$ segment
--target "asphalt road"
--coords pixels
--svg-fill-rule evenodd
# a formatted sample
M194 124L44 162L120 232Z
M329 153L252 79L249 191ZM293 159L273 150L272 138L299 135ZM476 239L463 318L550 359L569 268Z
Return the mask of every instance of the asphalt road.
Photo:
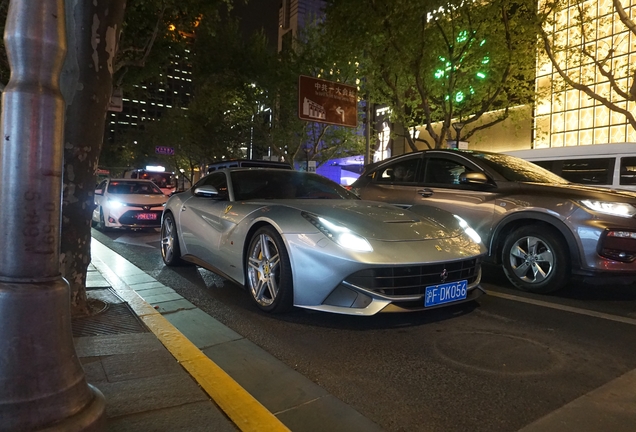
M490 293L475 302L418 313L376 315L372 317L351 317L298 309L284 315L268 315L259 311L242 288L206 270L190 267L172 269L164 266L160 256L158 232L125 232L103 233L93 230L94 237L232 329L258 345L389 431L516 431L549 413L636 368L636 287L590 286L573 283L558 294L546 296L530 295L512 289L498 268L485 268L482 286Z

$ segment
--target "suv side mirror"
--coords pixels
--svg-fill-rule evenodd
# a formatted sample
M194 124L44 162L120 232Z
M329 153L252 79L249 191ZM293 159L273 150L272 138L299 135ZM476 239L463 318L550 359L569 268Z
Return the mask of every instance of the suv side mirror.
M489 184L488 177L484 173L480 172L464 172L460 174L459 179L460 184L471 184L475 185L484 184Z

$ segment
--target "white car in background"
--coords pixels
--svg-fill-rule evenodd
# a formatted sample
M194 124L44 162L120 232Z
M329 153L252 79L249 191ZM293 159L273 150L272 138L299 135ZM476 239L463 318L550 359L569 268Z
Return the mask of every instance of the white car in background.
M156 184L150 180L136 179L105 179L95 189L95 207L93 211L92 220L99 230L104 231L111 228L129 229L156 228L161 227L161 216L167 198Z

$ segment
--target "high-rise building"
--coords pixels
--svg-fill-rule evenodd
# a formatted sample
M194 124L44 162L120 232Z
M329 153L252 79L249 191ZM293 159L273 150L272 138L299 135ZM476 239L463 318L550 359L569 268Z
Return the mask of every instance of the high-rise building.
M104 145L115 142L123 132L131 128L141 129L145 123L156 121L160 119L162 114L168 109L186 109L192 92L192 73L190 61L188 57L190 51L186 50L185 56L181 57L175 55L164 73L160 74L157 82L134 85L135 89L134 96L123 94L121 112L109 112L107 116Z
M312 20L322 16L325 5L325 0L283 0L279 12L278 50L281 51L288 49L293 49L294 38L297 37L299 30Z

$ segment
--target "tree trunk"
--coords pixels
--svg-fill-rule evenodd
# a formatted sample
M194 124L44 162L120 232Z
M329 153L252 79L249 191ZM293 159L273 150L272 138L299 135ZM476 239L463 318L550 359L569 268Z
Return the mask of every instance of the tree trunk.
M64 147L64 161L62 223L60 266L62 274L71 286L71 301L73 314L87 313L86 290L86 276L91 257L90 253L91 233L91 217L94 205L95 175L103 139L106 116L112 90L113 65L124 16L126 0L66 0L66 11L68 51L61 78L61 85L66 104Z

